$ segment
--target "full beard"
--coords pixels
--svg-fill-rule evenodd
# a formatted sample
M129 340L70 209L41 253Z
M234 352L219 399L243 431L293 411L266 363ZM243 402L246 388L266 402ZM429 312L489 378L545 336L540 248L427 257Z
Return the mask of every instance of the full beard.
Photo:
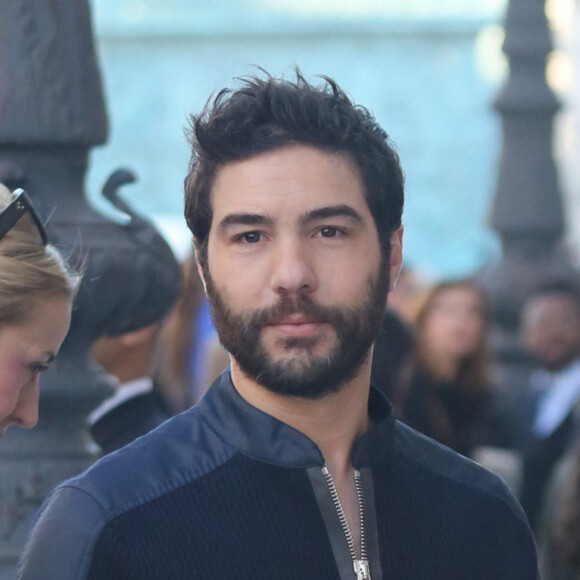
M357 376L382 325L389 282L388 269L381 264L378 273L368 279L366 297L353 307L321 306L306 294L296 297L282 296L276 305L249 313L237 313L228 308L222 294L216 287L206 267L204 273L207 292L211 307L212 317L222 345L230 353L247 376L274 393L287 396L317 399L340 390L341 386ZM266 326L279 323L288 316L300 312L310 321L330 325L336 334L335 343L324 357L313 352L319 337L286 337L277 339L276 346L286 352L289 356L276 359L266 348L262 339L262 331Z

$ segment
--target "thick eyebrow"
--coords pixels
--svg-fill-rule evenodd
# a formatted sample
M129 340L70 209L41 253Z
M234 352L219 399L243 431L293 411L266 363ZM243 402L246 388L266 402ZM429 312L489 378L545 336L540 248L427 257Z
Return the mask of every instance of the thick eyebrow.
M51 364L56 359L56 355L53 352L47 351L43 354L45 354L47 358L45 364Z
M221 220L218 226L218 230L223 232L229 227L235 225L272 225L273 221L267 216L259 214L241 213L235 213L233 214L229 214Z
M333 217L347 217L359 223L363 223L363 218L355 209L347 205L343 204L334 206L327 206L308 211L300 216L300 222L303 224L310 222ZM223 232L233 225L247 225L251 226L264 225L271 226L273 222L272 218L262 214L238 213L233 213L225 216L220 222L218 226L218 230Z
M303 223L334 217L347 217L352 219L358 223L363 223L363 218L355 209L347 205L337 205L335 206L328 206L316 209L305 213L301 216L300 221Z

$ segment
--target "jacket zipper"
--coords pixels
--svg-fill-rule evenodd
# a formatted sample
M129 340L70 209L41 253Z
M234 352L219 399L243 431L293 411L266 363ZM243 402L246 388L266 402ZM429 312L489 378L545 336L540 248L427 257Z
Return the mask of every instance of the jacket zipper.
M334 506L340 521L340 523L346 538L353 563L354 570L357 580L371 580L370 571L366 547L365 522L365 505L360 471L355 470L354 477L359 510L360 536L360 558L357 558L356 549L352 533L350 528L335 485L332 476L327 468L323 466L322 473L329 489Z

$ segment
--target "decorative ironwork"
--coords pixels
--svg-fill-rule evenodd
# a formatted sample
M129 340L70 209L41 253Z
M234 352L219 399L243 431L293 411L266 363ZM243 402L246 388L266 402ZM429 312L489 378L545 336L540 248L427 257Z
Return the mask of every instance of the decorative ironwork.
M519 316L524 301L538 286L552 279L577 279L578 275L570 264L562 245L564 230L562 199L555 162L552 154L553 120L560 104L546 82L546 60L553 47L545 12L544 0L510 0L505 20L505 40L503 49L509 60L509 76L493 104L501 117L503 139L490 225L500 234L503 251L502 259L498 264L485 268L478 276L491 295L496 323L493 336L494 349L498 357L495 382L500 389L513 391L524 384L529 364L520 346L518 334Z
M93 43L89 7L86 0L22 1L2 3L0 23L0 180L12 189L23 186L32 199L46 225L49 240L83 271L83 282L76 300L71 328L55 364L42 380L39 423L34 430L9 429L0 446L0 515L0 580L10 579L34 515L46 495L56 484L88 467L97 457L86 427L86 417L110 391L109 379L89 356L91 342L104 333L122 333L160 319L159 310L168 308L179 289L179 267L166 243L153 227L119 198L116 188L135 179L126 169L113 172L105 187L105 195L128 217L125 224L114 223L93 210L85 198L84 183L90 147L104 143L107 136L107 118Z

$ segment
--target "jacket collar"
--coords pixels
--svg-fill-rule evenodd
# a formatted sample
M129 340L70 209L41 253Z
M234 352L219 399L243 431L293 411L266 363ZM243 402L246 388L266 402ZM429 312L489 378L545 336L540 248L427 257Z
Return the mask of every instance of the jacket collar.
M303 468L324 465L324 459L317 445L301 432L249 404L236 390L231 380L229 369L226 369L210 387L196 408L219 437L236 448L239 452L255 459L282 466ZM384 463L393 455L394 440L394 420L392 408L385 396L372 385L369 400L369 414L372 421L372 427L355 441L353 449L353 465L358 468L373 466L376 462Z

